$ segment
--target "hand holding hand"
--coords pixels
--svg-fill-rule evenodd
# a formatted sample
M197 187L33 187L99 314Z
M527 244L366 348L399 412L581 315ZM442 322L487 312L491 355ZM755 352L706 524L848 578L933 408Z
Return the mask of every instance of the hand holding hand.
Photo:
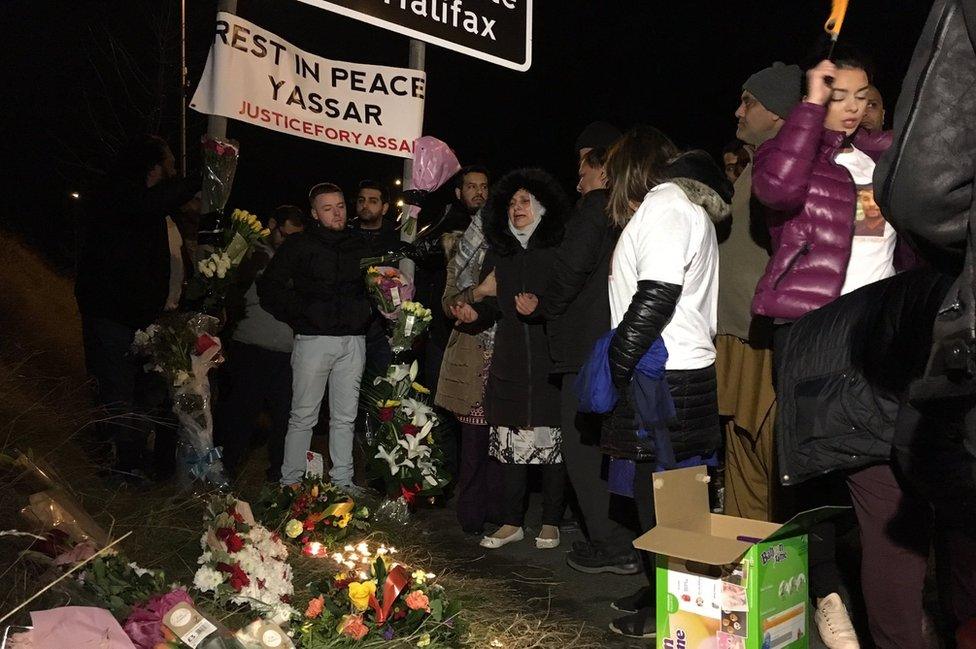
M475 322L478 318L478 312L472 307L465 303L459 303L451 307L451 312L454 317L459 323L468 324Z
M473 289L473 296L476 301L480 301L486 297L495 297L497 294L497 287L494 270L480 283L480 284Z
M837 69L834 63L828 60L824 60L814 67L807 71L807 94L804 101L821 105L825 105L830 100L833 91L831 85L837 74Z
M519 293L515 298L515 302L518 313L524 316L532 315L538 307L539 301L538 297L534 294L530 293Z

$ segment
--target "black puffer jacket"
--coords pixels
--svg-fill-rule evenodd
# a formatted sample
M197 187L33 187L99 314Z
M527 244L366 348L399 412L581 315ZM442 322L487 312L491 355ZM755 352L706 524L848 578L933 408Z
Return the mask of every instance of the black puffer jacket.
M613 412L605 419L601 439L601 447L610 455L644 461L655 461L656 455L652 440L637 438L637 425L628 387L636 365L665 327L673 314L681 293L681 286L663 282L641 280L627 312L618 326L609 350L611 375L621 397ZM720 444L715 368L711 367L693 370L667 371L667 378L676 411L676 419L668 424L676 460L680 461L696 455L712 453ZM682 189L689 200L705 209L714 224L720 222L731 215L731 186L708 155L700 152L688 152L672 163L669 173L671 180Z
M552 366L544 324L541 318L521 316L516 310L515 295L526 292L544 296L552 274L556 248L562 240L568 207L564 194L554 178L542 170L524 169L511 172L496 184L482 213L484 229L489 248L482 269L482 278L494 270L498 296L473 305L483 322L497 321L494 350L485 399L486 417L489 424L519 427L560 426L560 389L549 377ZM522 188L534 196L546 211L524 250L509 230L508 205L513 195Z
M580 199L567 223L565 237L556 251L552 277L541 302L541 313L546 320L553 374L576 373L585 362L596 340L610 328L608 279L611 256L619 231L611 225L606 211L608 196L607 190L599 189L589 192Z
M316 223L303 232L289 237L275 255L257 284L261 306L276 318L290 325L296 334L337 336L365 334L371 320L371 307L360 266L360 259L369 255L366 239L354 229L332 231Z
M793 485L833 471L854 469L890 460L899 405L913 377L920 373L926 362L930 324L952 280L932 269L918 269L866 286L806 315L791 326L784 356L790 359L781 369L777 378L778 415L776 424L780 475L783 484Z

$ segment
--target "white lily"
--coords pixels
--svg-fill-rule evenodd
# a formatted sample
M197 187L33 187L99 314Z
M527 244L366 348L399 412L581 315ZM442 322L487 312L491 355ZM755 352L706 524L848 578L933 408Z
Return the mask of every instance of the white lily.
M421 443L422 441L419 435L408 436L404 439L398 439L397 443L407 451L407 457L410 461L415 458L425 458L430 456L430 447Z
M417 437L422 440L426 438L431 432L434 425L434 420L430 419L423 426L420 432Z
M377 377L374 381L374 385L377 385L383 382L386 382L395 387L399 383L409 376L410 376L410 369L404 364L394 364L389 367L386 376Z
M411 382L415 381L419 371L418 361L414 360L410 367L409 375Z
M426 404L420 401L410 398L404 398L401 402L401 407L406 415L412 418L411 424L420 427L425 427L433 418L433 410Z
M393 454L389 452L381 445L379 445L377 454L373 457L377 459L382 459L387 462L392 476L397 474L400 466L406 466L410 468L414 468L414 463L408 459L401 462L397 462L397 458Z

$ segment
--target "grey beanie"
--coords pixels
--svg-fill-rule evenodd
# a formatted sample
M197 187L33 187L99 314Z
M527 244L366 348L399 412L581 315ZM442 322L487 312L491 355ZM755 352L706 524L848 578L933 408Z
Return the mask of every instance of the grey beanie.
M741 88L749 92L766 108L782 118L786 118L792 109L801 99L802 74L798 65L787 65L781 62L775 62L772 66L759 71L748 78Z

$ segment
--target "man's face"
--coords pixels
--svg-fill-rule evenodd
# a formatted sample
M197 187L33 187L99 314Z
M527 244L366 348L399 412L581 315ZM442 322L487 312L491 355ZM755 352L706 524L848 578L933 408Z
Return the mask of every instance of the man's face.
M364 188L359 191L356 204L356 211L361 225L366 227L373 226L378 227L381 223L389 208L389 203L383 202L382 195L379 189L368 188Z
M867 92L867 106L861 123L862 127L871 132L878 132L883 130L885 111L882 96L876 87L870 86Z
M269 223L269 228L271 231L271 240L272 246L275 250L280 247L288 236L304 231L304 226L299 223L297 224L287 220L279 224L272 218Z
M734 183L737 178L737 174L738 156L732 152L727 152L723 154L723 164L724 172L728 180Z
M581 160L579 164L579 180L577 190L582 196L596 189L602 189L606 187L607 180L604 167L591 167L585 160Z
M312 203L312 216L318 220L325 228L332 230L339 231L345 228L346 222L346 209L344 197L341 193L333 192L335 193L325 193L317 195Z
M456 195L458 199L467 210L472 214L482 207L486 203L488 192L488 179L485 174L477 172L467 173L463 178L461 189L456 189Z
M754 146L758 146L775 136L782 124L782 119L777 115L769 110L748 91L743 91L739 106L735 113L738 122L736 137L740 140Z

